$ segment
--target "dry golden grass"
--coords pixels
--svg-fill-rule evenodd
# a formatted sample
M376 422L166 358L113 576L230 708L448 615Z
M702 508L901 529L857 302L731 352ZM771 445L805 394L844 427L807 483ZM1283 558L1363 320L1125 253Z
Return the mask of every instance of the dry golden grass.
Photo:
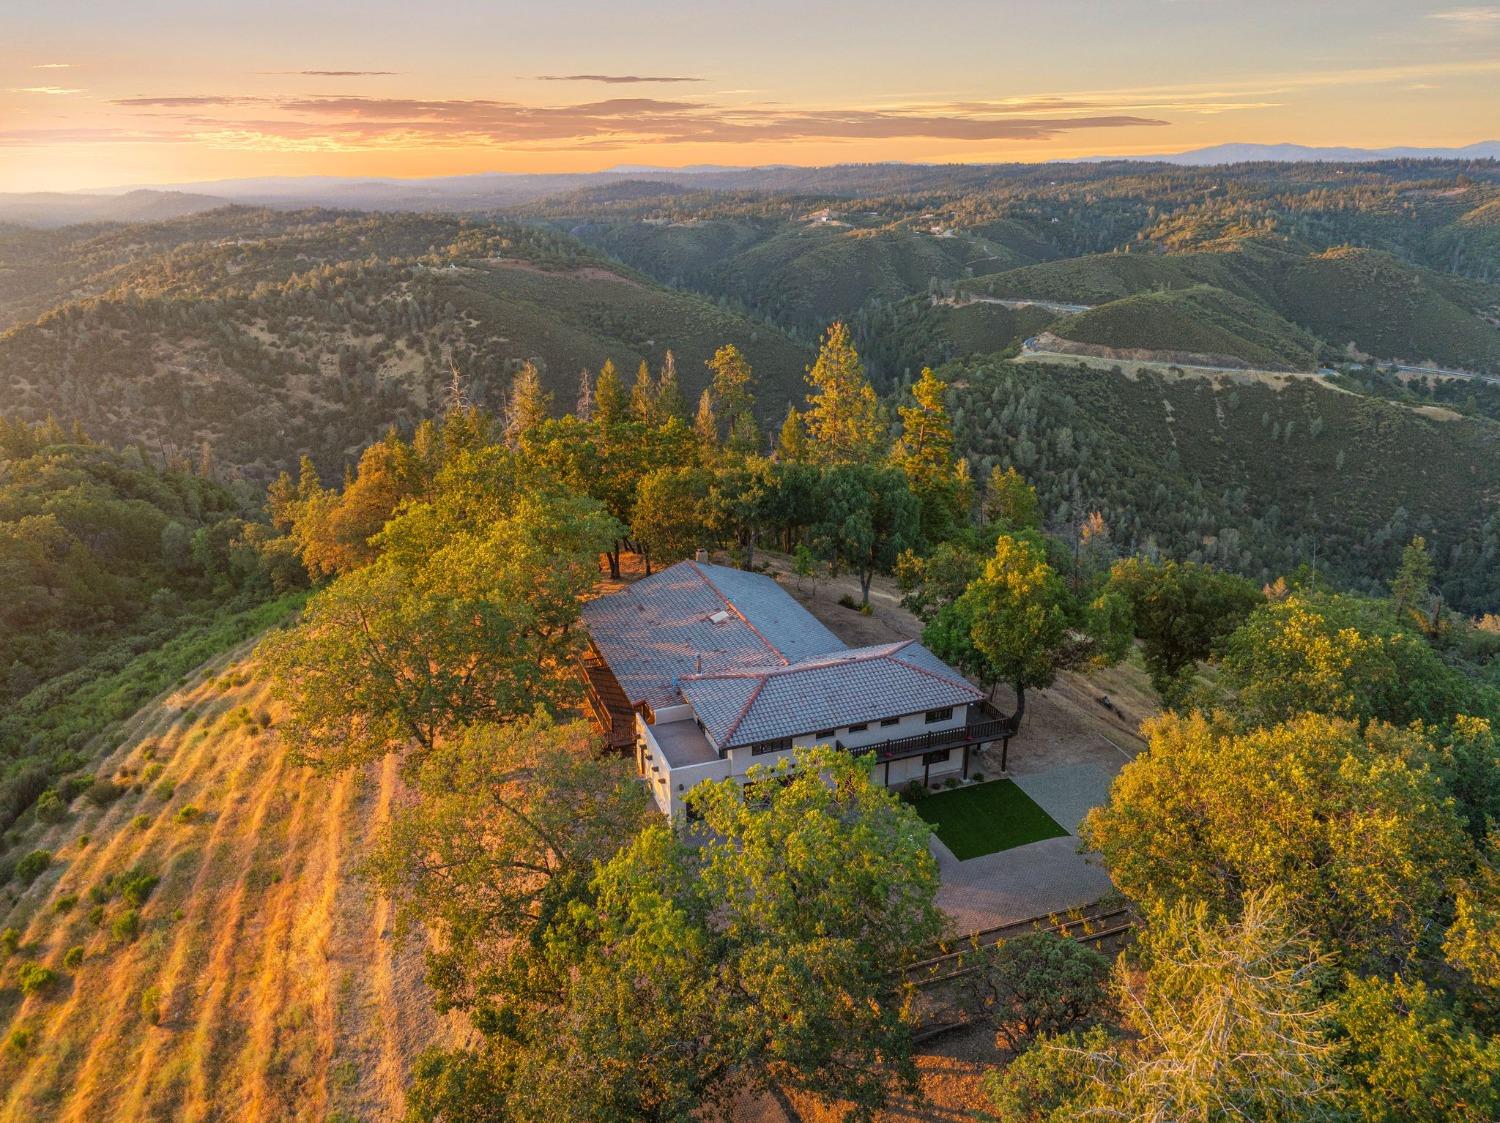
M356 875L355 866L399 791L394 760L361 773L326 779L289 764L276 728L276 713L243 648L202 668L182 689L138 714L124 743L97 769L133 786L104 809L80 797L68 818L23 843L55 852L54 864L14 903L0 901L0 926L20 929L23 949L0 969L0 1038L30 1030L28 1047L0 1046L0 1121L77 1120L389 1119L400 1115L409 1062L426 1045L447 1040L455 1029L434 1016L423 984L420 949L393 945L387 908ZM117 896L106 905L102 925L92 922L90 889L135 866L162 878L140 910L140 934L131 942L111 934L110 925L128 906ZM11 981L21 959L51 965L61 979L43 993L23 997ZM66 968L63 956L75 945L85 949L82 964ZM55 906L74 894L78 902L64 912Z

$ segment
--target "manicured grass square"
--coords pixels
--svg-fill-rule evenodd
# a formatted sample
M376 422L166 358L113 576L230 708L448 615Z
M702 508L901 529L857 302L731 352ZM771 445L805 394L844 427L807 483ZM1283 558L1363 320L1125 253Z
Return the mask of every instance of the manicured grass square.
M916 810L932 827L939 838L958 859L965 860L1049 838L1064 836L1068 833L1011 780L1004 779L935 793L915 803Z

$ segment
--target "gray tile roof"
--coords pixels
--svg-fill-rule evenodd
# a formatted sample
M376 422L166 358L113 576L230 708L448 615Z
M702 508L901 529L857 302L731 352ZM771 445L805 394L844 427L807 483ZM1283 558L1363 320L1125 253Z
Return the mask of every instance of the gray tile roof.
M914 640L836 652L788 665L751 667L683 676L679 689L719 745L728 747L807 733L978 701L980 694L971 684Z
M843 643L767 576L685 560L619 591L584 604L581 615L594 643L614 673L631 704L649 702L658 706L679 701L678 680L689 674L739 668L783 665L845 649ZM728 615L716 623L711 617L727 610Z
M851 650L768 576L687 560L583 606L582 615L594 644L610 666L632 706L646 701L658 707L687 700L718 745L728 747L974 702L981 696L961 675L913 640Z

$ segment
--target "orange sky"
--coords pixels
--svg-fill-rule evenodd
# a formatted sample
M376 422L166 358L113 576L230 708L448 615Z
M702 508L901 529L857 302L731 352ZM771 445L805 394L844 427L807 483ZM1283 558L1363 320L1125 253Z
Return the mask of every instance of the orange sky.
M207 4L176 0L56 1L0 16L0 190L68 189L265 175L420 176L495 171L580 171L626 164L816 164L868 160L987 161L1176 151L1229 141L1448 146L1500 138L1500 5L1286 0L1049 0L1048 4L967 0L929 7L881 2L686 4L654 0L625 4L452 2L419 7L405 2Z

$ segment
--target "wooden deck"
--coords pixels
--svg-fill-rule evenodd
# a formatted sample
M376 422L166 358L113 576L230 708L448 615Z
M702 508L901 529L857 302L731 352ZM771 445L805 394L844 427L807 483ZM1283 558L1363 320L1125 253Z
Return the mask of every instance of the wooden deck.
M597 652L590 648L577 659L584 683L587 708L595 724L604 736L610 749L623 752L633 748L635 741L635 713L613 673Z

